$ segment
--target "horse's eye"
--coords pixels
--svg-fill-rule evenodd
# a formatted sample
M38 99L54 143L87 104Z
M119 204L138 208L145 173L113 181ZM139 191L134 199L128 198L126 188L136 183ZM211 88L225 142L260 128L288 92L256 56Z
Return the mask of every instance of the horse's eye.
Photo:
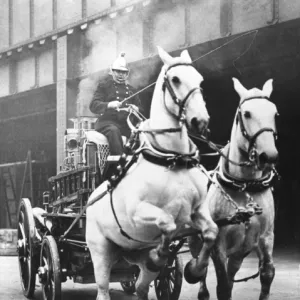
M180 83L180 79L176 76L172 77L172 82L175 84L179 84Z
M244 113L244 117L249 119L250 117L251 119L251 115L249 111L245 111Z

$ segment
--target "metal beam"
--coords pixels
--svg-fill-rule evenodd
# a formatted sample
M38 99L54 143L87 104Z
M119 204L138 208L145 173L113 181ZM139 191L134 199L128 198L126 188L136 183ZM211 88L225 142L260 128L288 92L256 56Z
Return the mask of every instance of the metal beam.
M5 123L22 119L36 116L43 115L56 112L56 108L54 109L49 109L45 111L40 112L36 112L24 115L13 117L5 119L0 120L0 124L1 124Z
M133 0L122 5L115 6L98 13L91 16L69 24L66 26L57 29L57 0L53 0L53 26L54 30L51 31L39 36L31 38L25 41L12 45L12 34L10 34L11 40L10 47L5 48L0 50L0 54L10 51L16 50L17 48L25 46L29 44L37 42L42 39L50 38L53 36L61 36L66 35L66 31L71 28L78 27L84 24L92 22L100 18L105 17L110 14L124 9L129 6L142 4L146 0ZM9 1L10 7L10 12L11 10L10 17L11 21L10 24L12 24L12 1L13 0Z

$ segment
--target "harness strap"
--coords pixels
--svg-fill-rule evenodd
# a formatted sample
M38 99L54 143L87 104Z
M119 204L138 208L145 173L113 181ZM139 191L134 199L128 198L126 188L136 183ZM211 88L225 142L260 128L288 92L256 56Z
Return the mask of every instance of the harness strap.
M264 177L260 179L252 180L243 180L235 177L229 174L224 170L220 167L216 174L217 178L218 181L226 187L239 191L254 192L260 192L269 188L270 188L272 184L276 174L273 170L270 172Z
M141 243L152 244L152 243L144 241L141 241L133 238L124 231L117 217L113 203L113 198L112 194L113 190L110 190L110 203L113 214L116 222L119 228L121 234L128 239L133 241Z
M152 163L170 168L175 167L183 167L189 169L194 167L199 163L198 159L191 157L196 155L193 154L189 155L175 155L172 157L159 156L154 153L149 149L146 149L142 151L142 153L143 157L148 161Z

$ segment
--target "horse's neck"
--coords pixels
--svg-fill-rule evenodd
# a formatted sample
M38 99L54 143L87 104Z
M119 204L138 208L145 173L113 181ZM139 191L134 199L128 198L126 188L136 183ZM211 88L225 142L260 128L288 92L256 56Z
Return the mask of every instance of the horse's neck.
M229 162L228 165L228 170L229 174L233 176L238 178L251 180L252 179L258 179L262 177L263 176L263 172L259 170L258 170L256 166L237 166ZM228 156L229 159L237 163L245 162L243 154L242 154L237 141L235 137L236 129L236 128L235 124L231 134L230 145Z
M163 73L162 71L158 78L156 86L154 92L152 100L150 114L149 123L149 127L152 129L179 128L179 124L178 120L172 115L167 110L165 106L164 92L162 91ZM189 136L188 138L187 129L183 124L181 132L177 132L158 134L155 135L156 142L163 148L172 151L183 153L188 153L190 149Z

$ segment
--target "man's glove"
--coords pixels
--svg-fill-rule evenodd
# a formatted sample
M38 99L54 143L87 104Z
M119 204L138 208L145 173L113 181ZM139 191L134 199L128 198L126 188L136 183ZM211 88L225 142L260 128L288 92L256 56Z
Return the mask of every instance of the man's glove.
M116 100L114 101L109 102L107 107L111 109L117 109L121 106L121 102Z
M135 109L137 111L139 111L139 108L135 105L131 104L131 107Z

